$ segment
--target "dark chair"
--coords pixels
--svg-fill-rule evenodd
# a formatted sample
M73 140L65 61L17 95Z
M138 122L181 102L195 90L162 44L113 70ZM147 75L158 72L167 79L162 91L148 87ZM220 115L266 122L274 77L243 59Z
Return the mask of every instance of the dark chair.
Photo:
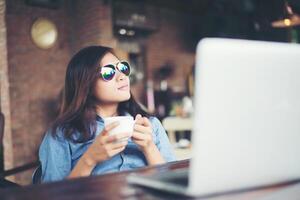
M39 162L37 161L30 163L11 169L5 171L3 167L4 161L4 159L0 159L0 166L2 166L0 169L0 188L17 187L19 187L19 185L15 183L5 179L5 177L12 175L14 175L21 172L37 167L37 169L41 167L39 167ZM4 152L3 149L3 145L4 129L5 119L3 114L0 110L0 152ZM2 154L1 156L0 154L0 158L3 158ZM41 173L41 168L40 170L40 175ZM41 176L37 173L37 175ZM36 180L38 180L37 178L36 176Z
M17 184L12 182L5 179L0 179L0 190L3 188L8 188L17 187L21 187Z
M35 184L39 184L41 183L42 169L41 165L39 163L38 167L34 170L32 177L32 183Z
M4 154L3 147L3 141L4 133L3 135L4 131L4 116L0 111L0 172L4 170L4 160L3 155L4 157L3 152Z

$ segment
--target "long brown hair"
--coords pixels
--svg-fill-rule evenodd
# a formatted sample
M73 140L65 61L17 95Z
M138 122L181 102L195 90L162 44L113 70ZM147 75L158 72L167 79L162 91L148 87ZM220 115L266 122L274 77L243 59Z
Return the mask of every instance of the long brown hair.
M56 136L60 128L63 133L65 138L77 142L83 142L91 139L94 137L96 130L96 119L97 115L95 109L95 100L92 93L92 89L98 77L97 68L99 67L99 63L105 54L111 53L115 56L113 49L107 47L97 46L90 46L82 49L72 57L67 67L65 79L64 95L62 104L59 115L52 125L52 134ZM132 94L129 100L119 103L118 108L118 112L122 115L127 112L133 116L137 114L141 114L149 117L149 114L144 110L141 107L135 100Z

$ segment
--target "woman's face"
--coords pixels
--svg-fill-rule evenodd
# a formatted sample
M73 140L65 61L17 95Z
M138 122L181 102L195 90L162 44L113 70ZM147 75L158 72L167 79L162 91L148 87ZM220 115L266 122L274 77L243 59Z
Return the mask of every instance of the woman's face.
M130 97L130 86L129 77L122 73L116 69L116 72L112 80L106 81L102 79L100 75L99 76L99 77L96 81L93 90L93 94L95 98L100 102L98 103L117 103L125 101L129 99ZM110 53L106 53L100 62L100 67L102 67L109 64L113 64L114 65L120 61L117 57Z

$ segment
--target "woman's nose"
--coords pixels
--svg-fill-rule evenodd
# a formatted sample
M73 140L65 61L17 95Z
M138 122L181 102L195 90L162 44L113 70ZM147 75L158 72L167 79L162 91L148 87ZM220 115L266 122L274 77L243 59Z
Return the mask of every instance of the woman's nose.
M125 74L122 73L118 71L117 70L116 75L117 81L120 81L124 79L125 78Z

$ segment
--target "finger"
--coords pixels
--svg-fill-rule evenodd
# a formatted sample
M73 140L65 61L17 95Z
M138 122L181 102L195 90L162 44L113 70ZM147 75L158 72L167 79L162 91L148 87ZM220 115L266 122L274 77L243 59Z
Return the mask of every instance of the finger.
M142 118L142 115L141 114L137 114L135 118L136 119Z
M133 140L134 143L140 146L144 146L145 142L144 140Z
M142 122L142 116L139 114L137 114L135 118L135 123L141 124Z
M109 131L110 131L119 125L119 122L115 121L117 122L113 122L111 123L106 126L105 127L103 130L101 135L108 135Z
M119 133L121 134L111 135L108 136L104 139L106 143L111 143L115 142L119 140L128 139L130 137L130 133Z
M111 144L111 149L114 150L121 148L126 147L128 143L127 139L126 141L121 141L114 143Z
M127 143L127 141L122 141L114 143L106 144L104 148L105 148L108 153L111 154L111 152L117 149L119 149L125 147L126 147Z
M138 132L140 132L146 134L150 134L151 132L151 128L137 124L134 125L134 130Z
M143 118L138 118L137 121L136 119L134 124L138 124L143 125L144 121L143 123Z
M148 127L151 127L152 125L150 121L147 117L143 117L143 121L144 123L143 124Z
M125 149L125 145L124 147L121 147L117 149L112 150L111 152L114 156L115 155L121 152Z
M133 140L148 140L149 136L149 135L134 131L132 137Z

